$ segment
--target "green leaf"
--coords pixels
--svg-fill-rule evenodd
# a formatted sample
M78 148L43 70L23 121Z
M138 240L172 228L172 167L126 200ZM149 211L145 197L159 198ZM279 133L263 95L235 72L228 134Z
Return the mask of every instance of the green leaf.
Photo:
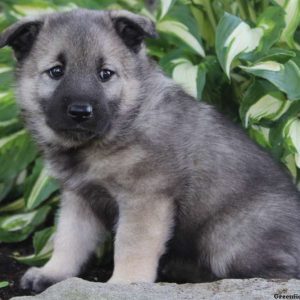
M9 286L9 282L7 281L0 281L0 288L4 288L8 286Z
M284 157L283 156L283 161L286 166L292 175L294 179L297 175L297 171L296 158L297 153L296 155L290 154L288 155Z
M296 57L296 53L293 51L287 49L279 48L272 48L267 51L261 52L256 53L253 57L254 59L253 63L255 63L267 61L274 61L283 64L290 60L291 58L295 58Z
M188 55L185 55L186 51L182 48L178 48L180 49L175 49L170 51L161 58L159 62L160 66L162 67L166 74L167 74L170 76L171 76L174 68L174 61L176 62L177 59L184 58L188 60L189 60Z
M180 84L188 93L195 97L197 97L197 84L198 66L193 65L191 62L186 59L182 58L180 59L175 60L172 62L177 64L173 70L172 76L174 80Z
M34 162L34 164L33 168L29 171L28 175L25 179L24 186L24 197L27 198L28 198L39 176L44 166L43 167L43 162L41 158L36 158Z
M13 119L6 121L0 121L0 138L1 138L8 135L13 133L19 130L23 127L19 119L13 118L15 119Z
M158 20L159 20L163 19L165 15L167 15L168 12L176 1L177 0L160 0L160 9L159 16Z
M51 258L52 252L49 252L42 255L36 255L34 254L26 256L13 256L14 259L21 263L31 266L35 266L39 267L42 266Z
M246 123L251 117L251 119L256 121L256 122L262 119L262 118L269 119L273 121L279 118L288 108L290 104L289 102L285 101L283 101L279 98L277 98L269 94L267 94L258 100L255 104L250 107L246 115Z
M37 226L44 222L47 216L51 209L50 206L44 206L32 212L15 214L7 216L0 217L0 241L9 243L22 241L28 238L29 235L35 230Z
M11 181L8 181L0 182L0 203L3 200L10 191L12 187L13 183L12 179Z
M283 9L282 8L278 6L273 6L275 7L268 7L260 16L258 21L257 26L263 30L263 35L259 45L258 50L259 51L263 52L269 49L272 45L278 41L283 30L285 26L285 22L284 17L285 14Z
M20 230L24 228L30 224L36 214L36 212L28 212L30 213L25 213L17 214L0 218L0 228L4 230L13 232L16 231Z
M196 98L201 99L205 83L206 73L205 64L197 65L193 65L188 59L184 58L173 59L172 63L176 65L173 70L172 75L173 79L182 86L185 90L187 92L191 95Z
M294 48L299 48L299 44L297 46L294 40L294 35L297 28L300 22L300 1L298 0L284 0L286 1L279 0L275 0L278 4L282 6L285 12L285 22L286 24L281 36L280 40L287 43L289 47Z
M205 52L202 46L194 35L190 32L188 27L182 23L176 20L164 20L157 23L157 30L161 32L167 33L175 36L180 39L198 54L203 57L205 56Z
M286 124L286 125L283 130L283 137L285 138L285 142L290 151L294 153L300 154L300 120L297 118L291 118ZM297 163L298 167L300 166Z
M36 255L37 254L44 254L50 251L51 250L52 252L53 247L50 247L50 246L49 242L53 243L53 238L55 230L55 228L53 225L52 227L46 228L40 231L36 232L33 239L33 243Z
M5 65L12 68L14 65L15 64L12 58L12 49L8 48L4 48L0 50L0 63L1 65ZM2 85L2 82L1 83Z
M54 9L49 2L47 3L46 3L43 1L34 1L33 5L29 2L22 4L17 4L13 5L13 10L14 8L15 12L21 16L31 16L38 15L42 13L46 13L46 12L50 13L55 11Z
M286 93L289 100L300 100L300 69L297 65L293 60L289 60L287 63L283 64L273 61L268 61L257 63L249 67L239 66L245 71L256 76L263 78L269 81L273 84L280 90Z
M37 180L34 185L29 196L25 199L26 203L26 208L30 210L35 208L38 206L50 196L53 192L57 191L59 187L57 183L52 177L48 176L46 170L42 169Z
M256 125L252 125L249 129L248 131L251 138L255 140L257 143L263 147L268 148L270 147L270 142L269 135L270 129L265 127Z
M35 251L34 254L26 256L19 256L15 255L14 258L18 261L25 264L33 266L40 266L45 264L50 258L52 254L53 250L53 244L55 229L54 225L53 227L46 228L42 230L35 233L33 240L34 247Z
M24 209L25 207L25 202L23 198L21 198L19 199L9 203L6 205L0 208L0 213L7 213L16 212Z
M205 64L200 64L198 68L197 77L197 98L200 100L202 100L203 93L206 82L206 74L207 72Z
M241 20L241 19L235 16L225 13L217 27L216 36L216 50L217 56L222 67L228 78L230 77L230 68L233 61L238 55L244 52L246 53L255 50L258 46L263 34L263 30L261 28L257 28L251 29L249 25Z
M5 92L1 93L0 91L0 122L10 121L11 119L16 118L16 117L18 113L18 109L15 102L12 92Z
M294 148L290 146L287 142L287 136L283 133L286 129L287 126L292 120L297 119L300 109L300 101L293 101L288 109L280 118L271 128L270 132L271 150L273 155L279 160L290 154L294 154L295 153Z
M213 13L210 10L210 5L212 5L205 0L205 7L202 9L193 5L191 7L191 12L193 15L197 24L197 30L199 31L200 35L205 41L209 47L213 47L215 42L215 28L216 26L215 21L213 17ZM211 20L207 15L205 10L207 6L209 8L207 9L211 12L210 16L211 15L213 19L211 24Z
M221 110L226 107L227 109L230 105L230 101L232 100L232 96L228 92L228 80L225 74L222 70L220 64L215 56L207 56L204 61L205 68L206 72L205 77L205 82L204 89L202 93L202 98L207 102L216 106Z
M15 176L26 167L29 163L33 161L36 156L37 152L36 146L33 143L29 135L26 130L22 130L16 133L0 139L0 180L6 180Z
M245 127L247 127L252 124L257 124L262 119L274 121L278 119L281 115L285 113L291 104L291 101L287 101L283 93L279 91L275 86L263 80L256 80L250 87L247 91L244 97L240 107L240 115Z

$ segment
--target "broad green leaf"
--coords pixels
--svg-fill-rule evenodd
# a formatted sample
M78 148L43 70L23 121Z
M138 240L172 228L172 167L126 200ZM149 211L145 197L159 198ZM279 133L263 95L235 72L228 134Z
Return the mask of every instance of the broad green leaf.
M36 232L34 236L33 241L35 252L34 254L26 256L14 256L15 259L20 262L29 265L40 266L47 262L47 260L51 257L53 250L53 243L54 237L55 227L49 227L51 228L46 228L40 231Z
M198 66L193 65L191 62L185 59L179 59L176 61L172 61L177 64L173 70L172 76L174 80L180 84L188 93L195 97L197 97L197 82Z
M248 124L249 120L250 119L255 120L253 121L257 122L263 118L274 120L278 119L288 108L290 104L290 103L286 101L282 101L282 100L271 95L267 94L258 100L255 104L250 107L246 114L246 118L245 123Z
M278 41L283 30L285 26L284 14L284 10L280 7L272 6L273 7L268 7L259 17L258 24L257 22L257 27L262 29L263 31L263 35L262 37L259 45L258 50L259 51L263 52L269 49L272 45Z
M0 73L4 73L12 71L12 67L6 66L8 65L0 64Z
M193 15L197 24L197 28L201 36L207 43L209 47L213 47L215 42L215 28L216 26L214 18L212 22L211 23L211 19L207 17L207 15L205 12L206 7L202 9L200 9L197 5L197 7L192 5L191 8L191 12ZM207 0L205 0L205 2L208 6L210 5Z
M12 232L20 230L24 228L29 225L32 221L35 215L36 215L36 211L34 212L33 212L17 214L1 218L0 219L0 228L4 230Z
M249 129L248 131L251 138L253 139L259 144L263 147L267 148L270 147L270 143L269 136L270 129L265 127L256 125L252 125Z
M53 7L51 7L51 4L40 1L39 2L35 1L37 2L31 5L30 6L30 2L26 2L29 4L17 4L13 5L13 9L19 14L23 16L31 16L38 15L42 13L48 13L53 12L55 11Z
M18 118L14 118L6 121L0 121L0 138L1 138L8 135L13 133L19 130L23 127L21 123Z
M159 62L160 65L166 74L168 74L171 78L174 67L174 61L176 62L177 60L181 58L184 58L189 61L188 56L185 55L186 51L182 48L178 48L180 49L175 49L170 51L161 58Z
M200 100L202 100L203 96L203 92L206 82L206 72L207 74L206 66L204 64L200 64L198 68L197 79L197 98Z
M176 1L177 0L160 0L160 7L159 20L163 19L164 17L168 12L172 6Z
M296 165L299 169L300 167L300 154L298 153L295 154L295 159Z
M287 101L283 93L279 91L275 86L271 84L267 81L258 79L249 87L244 97L240 107L240 115L242 120L245 127L247 127L252 124L258 124L262 118L263 119L274 121L276 120L284 114L290 106L292 102L291 101Z
M44 254L39 254L37 255L33 254L26 256L13 256L14 259L21 263L31 266L35 266L39 267L44 265L51 257L53 251L50 251Z
M13 181L11 180L12 181L8 181L0 182L0 202L4 199L11 189L12 187Z
M249 67L244 66L240 66L243 70L247 72L256 76L261 77L269 81L273 84L280 90L287 94L288 99L293 100L300 100L300 68L293 60L289 60L287 63L283 64L273 61L267 61L258 63L253 65Z
M202 46L196 38L192 35L187 26L180 22L175 20L164 20L157 23L157 27L158 31L170 34L175 36L180 39L185 43L198 54L203 57L206 55Z
M19 211L25 208L25 202L23 198L21 198L19 199L14 201L7 204L2 207L0 207L0 213L9 213Z
M14 214L12 215L0 217L0 241L5 242L16 242L25 240L36 228L39 225L44 222L47 216L51 209L50 206L44 206L32 212Z
M12 58L13 56L13 52L11 48L2 48L0 51L0 65L8 67L12 69L14 68L15 63ZM0 82L0 85L2 85L2 82Z
M0 92L0 122L9 121L17 116L18 112L18 109L15 102L12 92Z
M284 64L285 63L292 58L295 58L296 56L296 52L281 48L272 48L267 51L261 52L256 56L256 61L253 62L255 63L267 61L273 61Z
M232 95L228 92L228 80L225 74L222 70L220 64L215 56L207 56L204 61L205 69L206 72L205 77L205 83L201 98L207 102L216 106L221 110L225 107L229 107L230 103L233 99ZM201 62L200 66L203 64Z
M287 138L286 129L290 122L297 119L300 109L300 101L292 101L290 106L286 112L281 116L279 120L275 122L274 126L272 126L270 131L271 151L274 157L275 157L279 160L290 154L294 154L295 150L293 146L289 143Z
M235 16L225 13L223 17L218 25L216 33L216 52L220 63L222 67L228 78L230 77L230 68L233 61L238 55L244 52L250 52L257 48L261 39L264 31L260 28L251 29L249 25L241 20L241 19Z
M278 4L282 6L285 12L285 22L286 24L284 29L281 35L281 41L286 42L290 48L296 48L300 49L300 46L295 43L294 39L294 35L298 25L299 25L300 21L300 1L298 0L287 0L283 1L275 0Z
M29 163L33 161L36 156L37 152L36 146L33 143L29 135L26 130L22 130L16 133L0 139L0 180L6 180L15 176L26 167Z
M8 92L10 87L12 86L14 78L13 73L12 71L7 71L9 72L0 73L0 95L4 92Z
M289 154L283 158L283 162L286 166L292 175L294 179L297 175L297 165L299 165L300 164L296 164L296 157L299 158L299 155L297 154Z
M8 286L9 286L9 282L7 281L0 281L0 288L4 288Z
M24 198L27 199L30 195L35 184L43 168L43 162L41 158L37 158L34 162L34 165L30 172L29 171L28 175L25 180L24 191Z
M55 228L53 225L52 227L46 228L40 231L36 232L33 239L33 243L36 255L37 254L44 254L48 252L53 250L53 240L55 229Z
M32 209L37 207L38 206L45 200L54 192L58 190L58 185L56 181L51 177L47 175L47 173L45 169L43 169L40 173L40 174L32 189L30 194L29 194L28 198L25 199L26 203L26 208L28 209Z
M285 143L291 152L299 155L300 153L300 119L296 118L291 118L286 124L286 125L283 130L283 136L285 139ZM296 163L299 168L300 166L300 161L296 159Z
M173 70L172 75L173 79L181 85L188 93L196 98L201 99L203 90L205 83L206 71L204 65L194 65L188 60L184 58L180 58L172 61L176 65Z

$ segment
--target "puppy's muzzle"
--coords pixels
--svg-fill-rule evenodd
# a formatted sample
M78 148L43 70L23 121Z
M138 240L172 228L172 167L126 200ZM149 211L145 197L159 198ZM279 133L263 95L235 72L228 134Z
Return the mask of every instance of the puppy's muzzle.
M90 104L86 103L72 103L74 104L70 104L67 109L67 113L70 118L78 122L82 122L87 120L91 118L93 114L93 108Z

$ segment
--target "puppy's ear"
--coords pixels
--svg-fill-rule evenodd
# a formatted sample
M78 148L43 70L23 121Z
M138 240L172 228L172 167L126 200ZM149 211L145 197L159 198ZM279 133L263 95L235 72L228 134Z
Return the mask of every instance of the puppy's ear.
M6 46L10 46L14 49L15 56L18 61L22 60L30 51L36 38L43 23L43 21L39 19L34 19L36 20L30 19L25 19L14 24L9 27L3 32L0 35L0 48Z
M128 48L132 50L137 53L140 50L143 40L148 37L150 38L154 38L158 36L156 31L154 22L147 18L142 16L131 13L127 11L121 10L116 10L114 11L110 11L110 15L117 33L122 39Z

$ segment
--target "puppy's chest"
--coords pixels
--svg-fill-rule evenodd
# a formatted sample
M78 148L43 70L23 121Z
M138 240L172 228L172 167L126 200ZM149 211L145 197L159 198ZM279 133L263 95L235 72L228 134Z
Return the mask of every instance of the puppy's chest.
M88 151L62 155L52 158L50 165L53 175L61 181L64 186L74 191L87 184L91 183L105 187L114 196L122 192L133 191L136 189L136 185L143 177L147 175L147 169L146 165L149 165L148 153L138 146L131 146L131 147L117 151L111 154L102 153L101 151ZM141 170L144 170L143 176L141 176Z

